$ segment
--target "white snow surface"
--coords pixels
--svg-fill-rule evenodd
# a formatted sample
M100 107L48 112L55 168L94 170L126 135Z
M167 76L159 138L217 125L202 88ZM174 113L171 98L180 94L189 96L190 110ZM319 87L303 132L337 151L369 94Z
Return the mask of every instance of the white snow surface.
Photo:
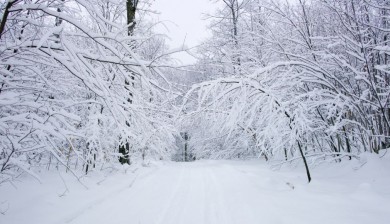
M293 169L285 167L279 170L273 170L261 160L244 161L199 161L187 163L165 162L156 162L147 167L129 167L113 174L98 172L92 173L81 180L87 187L82 186L70 174L51 172L40 173L42 184L30 177L23 177L13 184L3 184L0 189L0 224L58 224L62 223L83 224L187 224L257 224L261 223L270 224L294 223L305 224L337 223L344 224L357 224L362 223L388 224L390 219L390 155L381 159L373 155L366 155L367 163L348 161L336 164L316 167L312 169L313 181L307 185L304 169L300 165Z

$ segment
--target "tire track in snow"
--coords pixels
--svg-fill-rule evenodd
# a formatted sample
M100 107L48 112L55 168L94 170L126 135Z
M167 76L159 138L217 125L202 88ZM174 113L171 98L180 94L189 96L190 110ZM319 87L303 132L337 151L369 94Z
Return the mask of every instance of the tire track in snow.
M158 217L156 221L156 224L168 224L164 221L168 218L169 218L168 214L173 210L174 206L175 203L173 203L179 199L180 199L179 190L185 187L184 181L184 177L185 177L184 173L188 173L188 168L183 165L185 164L181 164L180 168L181 167L179 176L178 180L175 185L175 187L171 194L169 198L168 203L164 208L162 212L160 212Z
M209 181L208 175L207 174L208 170L200 167L195 167L188 163L186 164L181 164L184 170L182 173L182 178L178 184L177 189L170 196L170 201L167 206L164 207L164 211L160 213L159 219L157 220L156 224L179 224L183 223L188 224L205 224L210 223L208 217L205 215L209 213L207 206L206 201L207 193L205 183Z
M214 220L213 221L209 223L222 223L227 224L232 222L231 217L228 217L232 214L231 213L228 208L229 204L226 200L226 199L231 196L224 190L226 186L223 185L220 180L220 175L222 174L217 174L218 170L218 166L214 167L210 167L210 171L208 172L209 178L209 183L212 187L211 188L212 191L214 196L213 201L214 199L214 208L212 208L212 215L214 215L214 217L210 220Z
M81 216L82 216L91 211L95 208L103 204L103 203L113 199L114 197L118 197L122 195L122 193L132 188L136 181L139 180L144 179L156 172L159 169L155 168L151 170L142 174L138 173L130 182L130 183L118 189L106 194L106 195L98 199L91 202L90 202L77 211L74 212L63 220L58 222L59 224L66 223L71 223L75 221Z

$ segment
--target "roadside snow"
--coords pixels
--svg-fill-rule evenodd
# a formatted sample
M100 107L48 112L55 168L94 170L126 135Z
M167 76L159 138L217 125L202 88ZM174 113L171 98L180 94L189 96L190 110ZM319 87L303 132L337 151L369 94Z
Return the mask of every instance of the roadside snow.
M41 174L42 184L33 179L23 178L13 186L8 184L0 186L0 209L4 214L0 216L0 224L52 224L59 223L86 224L90 223L97 224L126 224L208 224L246 224L257 223L277 224L281 223L318 224L324 223L357 224L362 223L388 224L390 219L390 156L380 159L373 155L366 155L367 163L363 165L355 160L313 168L313 182L307 185L305 174L301 167L292 170L285 168L273 172L263 161L199 161L191 163L158 163L138 169L130 167L127 172L118 172L106 177L101 173L93 173L82 180L88 189L81 185L70 174L46 173Z

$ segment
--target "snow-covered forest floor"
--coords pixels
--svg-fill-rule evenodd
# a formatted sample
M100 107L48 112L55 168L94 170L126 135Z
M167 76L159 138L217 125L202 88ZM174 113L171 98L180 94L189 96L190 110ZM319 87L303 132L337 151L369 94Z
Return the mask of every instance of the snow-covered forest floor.
M313 181L308 185L303 167L299 165L293 170L290 166L276 170L261 160L241 161L218 161L206 160L187 163L165 162L152 163L148 166L131 166L110 174L101 172L91 173L81 179L86 188L68 173L48 172L42 174L42 184L30 176L20 178L13 186L8 183L0 186L1 208L0 223L14 224L18 223L41 224L70 223L93 224L108 223L147 224L194 223L198 224L215 223L223 224L234 223L246 224L253 223L340 223L364 223L386 224L390 219L390 159L389 154L380 160L377 155L366 154L361 161L354 160L330 165L318 166L313 169Z

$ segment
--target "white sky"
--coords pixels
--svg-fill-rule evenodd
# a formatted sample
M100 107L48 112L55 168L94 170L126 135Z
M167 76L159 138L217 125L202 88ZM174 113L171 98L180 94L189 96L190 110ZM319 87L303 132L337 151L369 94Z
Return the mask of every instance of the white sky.
M157 21L164 21L166 28L160 25L157 31L165 34L170 37L168 44L173 49L181 48L185 40L185 46L189 47L193 47L201 43L202 40L209 36L209 32L205 29L209 21L204 20L204 13L210 13L214 12L217 5L210 0L155 0L151 8L161 13L155 17ZM185 64L196 62L194 58L186 53L180 53L173 55L173 57L179 59Z

